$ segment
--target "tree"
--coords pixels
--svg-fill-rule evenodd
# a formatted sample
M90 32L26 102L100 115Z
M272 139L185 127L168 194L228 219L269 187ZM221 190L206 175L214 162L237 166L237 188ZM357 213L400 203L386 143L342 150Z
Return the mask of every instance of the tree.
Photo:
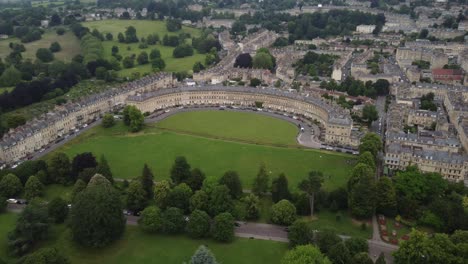
M56 197L49 202L47 206L48 206L48 213L49 217L51 217L55 223L63 223L68 215L69 209L66 201L59 197Z
M112 183L114 182L113 176L109 166L107 160L104 156L105 155L101 155L99 162L96 168L96 173L97 173L103 176Z
M60 254L58 250L55 248L41 248L35 252L26 256L22 261L21 263L26 264L69 264L70 262L67 258L67 257Z
M374 157L371 152L367 151L360 153L357 163L361 163L365 164L369 166L375 171L376 169L376 165Z
M185 182L189 179L191 175L190 170L190 166L184 156L177 156L170 172L171 175L171 179L174 184L179 184Z
M423 39L427 38L427 37L429 33L428 29L425 28L421 30L418 37L419 39Z
M234 171L228 171L220 178L219 183L221 185L226 185L227 188L228 186L229 192L232 198L237 199L241 197L243 192L242 190L242 186L238 173Z
M272 70L274 66L273 58L269 53L263 52L257 52L253 59L253 64L252 62L253 68L262 69L268 69Z
M231 212L233 208L233 204L232 197L231 197L229 189L224 185L218 185L213 188L209 195L209 211L210 215L214 216L224 212Z
M71 201L73 202L78 193L82 192L86 187L86 183L83 180L79 179L75 182L75 183L72 190L71 195Z
M347 249L348 249L352 257L358 253L364 252L368 252L368 243L366 239L356 237L352 237L348 239L347 239L344 241Z
M18 256L23 255L29 251L36 243L46 238L49 230L49 219L47 209L43 204L34 201L26 206L19 216L14 230L8 236L8 244L12 253Z
M151 170L147 165L145 162L140 182L141 180L141 184L146 193L145 199L148 201L154 198L154 193L153 189L154 185L154 178L153 174Z
M256 78L252 78L250 81L250 84L248 84L252 87L256 87L260 85L261 85L262 81L260 79Z
M190 211L199 210L204 211L208 211L209 207L209 197L206 193L206 192L202 190L197 190L192 196L189 201L190 205Z
M183 232L185 228L186 223L183 210L173 207L168 207L162 214L163 227L162 229L164 233L173 234L175 234Z
M327 255L329 258L333 263L342 264L349 263L349 261L352 256L347 248L343 242L339 242L331 247Z
M382 176L377 183L376 190L377 195L376 196L376 209L377 213L383 214L387 216L391 217L396 215L397 205L396 191L394 186L392 182L388 177Z
M260 214L260 202L259 198L255 195L251 193L241 199L245 206L246 216L245 214L246 219L250 219L255 220L259 218Z
M54 60L54 56L52 52L49 49L45 48L38 48L36 52L36 57L40 60L45 63L50 62L53 60Z
M290 202L287 200L282 200L272 206L271 211L271 221L276 224L285 225L289 225L293 223L296 218L296 209L294 205Z
M273 179L271 189L272 199L275 203L279 201L284 199L289 200L291 199L291 194L288 187L288 180L284 173L281 173L277 178Z
M168 205L174 207L181 209L185 212L189 212L189 200L192 195L192 191L188 185L184 183L181 183L173 188L169 194L168 201Z
M148 63L149 62L148 55L147 53L143 51L143 52L140 53L137 58L137 61L139 65L143 65Z
M140 131L143 127L144 123L144 117L140 110L138 109L134 106L126 106L124 109L123 113L124 117L124 124L125 124L130 127L129 128L130 132L136 132Z
M169 196L169 194L171 191L170 185L168 181L164 180L163 180L156 185L154 189L154 196L156 204L158 207L163 209L167 207Z
M97 167L97 163L96 159L92 153L90 152L82 152L84 153L77 154L73 159L71 167L71 174L74 180L75 179L79 176L79 174L88 168L95 168Z
M196 251L193 256L192 256L190 261L189 264L218 264L215 257L208 248L203 245L201 245Z
M320 191L323 181L323 176L322 172L316 171L310 171L308 177L309 178L302 180L299 184L298 188L308 194L311 213L312 217L314 212L314 207L315 195Z
M14 86L20 82L22 78L22 75L20 71L13 65L11 65L11 66L4 70L3 72L0 76L0 85L5 86ZM13 128L17 126L10 126L10 125L8 126Z
M229 213L225 212L218 215L214 218L214 222L212 230L212 235L215 240L221 242L230 242L233 240L234 236L234 217Z
M374 213L375 207L376 193L375 178L374 173L371 168L367 165L361 163L356 165L353 169L352 174L348 182L348 203L351 210L351 214L359 218L366 218L370 217Z
M150 233L156 233L162 231L163 227L163 220L161 211L158 207L154 206L149 206L142 211L139 219L138 222L139 227L145 232Z
M322 253L327 254L333 246L343 241L342 240L334 231L328 229L324 229L317 233L316 242L316 244Z
M165 69L166 65L164 60L161 58L155 58L157 59L153 59L151 63L152 64L152 68L157 71L161 71Z
M61 50L61 46L58 42L54 42L50 45L49 49L52 53L59 52Z
M88 247L97 248L105 246L119 238L123 233L126 221L123 212L122 204L120 199L120 195L106 178L100 175L95 175L90 181L87 187L76 196L70 214L70 226L74 240L81 245Z
M186 228L186 230L189 236L193 238L202 238L207 236L210 230L210 218L208 214L206 212L198 210L196 210L191 213Z
M53 27L54 26L60 25L62 23L61 19L59 15L55 13L55 14L52 15L51 18L49 25L49 26Z
M365 105L362 111L362 118L367 121L368 125L372 124L371 123L379 118L378 112L375 106L376 105Z
M113 40L113 36L112 33L108 32L107 34L106 32L106 40L110 41Z
M128 26L125 32L125 42L128 43L135 43L139 41L138 38L136 34L136 29L132 26ZM120 41L120 38L119 39Z
M178 19L167 19L166 22L166 27L169 32L174 32L180 30L182 27L182 21Z
M134 57L126 56L122 61L122 63L123 67L128 69L129 68L133 68L134 66Z
M195 191L201 189L203 182L205 179L206 178L204 173L199 169L197 168L195 168L191 170L190 177L187 181L187 183L193 191Z
M373 264L373 262L370 258L367 252L362 252L353 256L351 260L351 263L362 264Z
M252 58L250 54L248 53L243 53L239 55L238 55L235 61L234 66L234 67L245 68L252 68Z
M104 115L102 121L102 125L104 128L108 128L114 126L115 124L115 120L113 115L108 113Z
M21 182L17 176L13 174L10 173L2 177L0 181L0 196L9 198L14 197L20 193L22 191L23 187Z
M194 52L192 46L191 46L187 44L179 44L173 51L173 57L176 58L181 58L185 57L192 56Z
M255 194L259 196L264 194L268 192L269 176L266 170L265 164L261 164L261 165L258 172L253 184L252 191Z
M156 49L152 49L149 56L150 60L154 60L158 58L161 58L161 53L158 49L154 48Z
M193 69L192 69L194 73L197 73L205 69L205 67L201 62L198 61L193 65Z
M289 228L288 236L290 247L293 248L299 245L306 245L312 243L313 239L313 232L312 228L308 222L304 220L296 220Z
M125 43L125 37L120 31L118 34L118 42L123 43Z
M34 176L30 176L25 185L24 192L25 190L25 198L29 200L30 200L36 197L42 196L44 190L44 186L39 180L36 176L32 175Z
M139 212L145 208L147 204L147 196L146 192L141 183L142 182L136 181L132 181L129 186L127 190L126 203L127 208L135 212Z
M377 157L377 153L382 149L382 143L380 138L377 134L373 133L368 133L361 139L361 143L359 147L359 153L363 153L367 151L371 152L374 157L374 161Z
M332 262L325 256L321 253L319 249L312 245L301 245L287 252L281 261L281 264L308 264L312 263L317 264L332 264Z

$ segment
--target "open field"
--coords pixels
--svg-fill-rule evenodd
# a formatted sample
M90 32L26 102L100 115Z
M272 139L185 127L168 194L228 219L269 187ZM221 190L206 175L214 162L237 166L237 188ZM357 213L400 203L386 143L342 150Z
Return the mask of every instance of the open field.
M218 137L236 140L243 140L254 141L260 143L292 145L297 145L296 137L299 130L295 125L273 117L256 114L242 112L220 111L195 111L193 112L185 112L174 115L162 120L155 125L159 128L163 128L175 131L189 132L210 137ZM243 129L247 127L250 129Z
M200 30L194 28L183 26L181 31L175 32L168 32L166 28L165 22L161 21L137 20L122 20L113 19L109 20L86 22L82 24L91 29L89 30L98 29L102 34L111 33L114 37L112 41L103 41L104 55L107 58L111 57L112 53L112 46L119 46L119 54L123 57L129 56L133 54L137 56L143 51L146 51L149 55L152 49L156 48L160 50L162 57L166 64L165 71L169 71L173 72L178 71L187 71L192 70L193 64L198 61L204 62L205 55L196 53L192 56L178 59L172 57L173 47L169 47L158 44L149 46L145 49L138 49L139 43L120 43L116 40L119 32L124 33L127 27L131 26L135 27L139 40L143 37L145 38L150 34L157 33L161 40L165 34L172 35L178 35L181 33L189 33L193 37L200 37ZM142 74L152 72L151 64L147 64L145 65L137 65L133 68L127 69L123 69L118 73L122 76L130 76L135 72L139 72Z
M36 58L36 53L37 49L42 48L49 48L51 43L57 41L61 46L61 51L54 53L54 57L59 60L67 61L71 61L74 56L80 54L81 50L79 40L72 32L68 30L64 35L60 36L56 34L55 30L49 30L43 34L41 39L33 42L23 44L27 50L22 53L23 59L31 59L33 62ZM0 57L4 58L12 51L9 47L9 43L12 42L21 43L20 39L14 38L8 38L10 39L0 40Z
M17 216L15 213L1 213L0 216L0 259L1 259L5 261L8 259L7 248L7 234L14 229Z
M325 176L324 187L329 190L345 185L349 176L349 172L354 162L354 156L309 149L275 147L264 145L256 145L177 133L159 129L153 124L146 127L143 131L136 134L129 134L121 122L109 129L105 129L99 126L84 133L66 144L58 150L67 153L71 158L76 154L90 151L97 157L104 154L110 165L115 178L123 178L130 179L140 175L145 162L152 168L155 175L155 180L169 179L169 172L176 156L185 156L190 164L203 170L208 177L219 178L226 170L237 170L246 189L249 189L261 163L264 162L272 178L283 172L288 176L290 187L296 189L299 181L305 177L312 170L318 170L324 172ZM238 124L238 126L243 128L245 135L254 134L251 127ZM295 140L295 136L290 140Z
M46 245L55 247L62 253L69 257L72 263L94 264L109 263L115 264L122 263L179 263L188 262L191 256L201 244L207 245L214 254L219 262L224 264L245 263L280 263L281 258L287 250L287 243L236 238L234 242L227 244L218 243L207 239L195 240L182 236L149 235L142 232L136 227L127 226L127 229L122 239L103 249L91 250L81 248L72 243L69 231L64 228L64 226L54 227L54 230L51 241Z

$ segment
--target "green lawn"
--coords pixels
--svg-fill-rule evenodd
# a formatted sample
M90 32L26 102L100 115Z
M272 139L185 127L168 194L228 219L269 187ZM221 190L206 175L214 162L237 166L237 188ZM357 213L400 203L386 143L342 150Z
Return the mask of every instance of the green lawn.
M32 61L36 60L36 53L37 49L42 48L49 48L51 43L57 41L61 46L61 51L54 53L54 57L59 60L66 61L71 61L74 56L80 54L81 50L79 40L72 32L68 30L64 35L60 36L55 33L55 30L52 29L45 32L40 40L35 41L28 43L24 43L26 50L22 55L24 59L31 59ZM4 58L12 51L9 47L9 42L20 43L22 42L16 38L11 38L0 41L0 57Z
M17 218L17 214L13 213L0 213L0 259L4 260L5 262L8 258L7 249L7 234L14 229L16 220Z
M242 112L218 111L196 111L181 113L171 116L157 123L157 127L171 130L194 133L200 135L205 135L209 137L218 137L226 139L231 139L245 141L252 141L260 143L276 144L293 145L297 145L296 137L298 132L297 127L293 124L273 117L256 114Z
M197 37L200 36L200 30L194 28L183 26L182 30L175 32L168 32L166 28L165 22L160 21L140 20L122 20L112 19L109 20L86 22L82 24L91 29L89 30L97 29L104 34L111 32L114 38L113 41L104 41L103 44L105 57L109 58L112 54L111 50L113 46L119 46L119 54L123 57L129 56L133 54L137 56L143 51L146 51L149 55L151 50L155 48L159 49L166 64L165 71L173 72L178 71L187 71L192 70L193 64L198 61L204 62L205 58L205 55L196 53L192 56L178 59L172 57L173 47L163 46L159 44L150 46L145 49L138 49L139 43L125 44L127 43L120 43L116 40L119 32L124 33L126 28L131 25L136 28L138 39L145 38L150 34L156 33L160 36L161 40L165 34L172 35L177 35L183 32L188 33L193 37ZM151 64L147 64L145 65L137 65L133 68L127 69L123 69L118 73L122 76L130 76L135 72L139 72L142 74L152 72Z
M249 189L261 163L264 162L272 178L283 172L288 176L290 187L295 189L299 181L305 177L312 170L318 170L324 172L325 176L324 188L330 190L345 185L355 159L349 155L309 149L275 147L263 145L256 145L183 134L169 131L162 131L153 124L140 133L134 134L128 134L122 123L118 123L114 128L105 129L100 126L94 128L86 132L69 142L58 150L67 153L71 158L78 153L91 152L97 157L104 154L110 165L115 178L123 178L130 179L140 175L145 162L153 169L156 180L169 179L169 172L175 158L181 155L185 156L190 164L203 170L208 177L219 178L226 170L236 170L240 176L245 188ZM261 129L237 124L245 130L244 135L253 134L252 129ZM228 115L223 119L228 119Z
M58 250L70 258L71 263L95 264L110 263L114 264L123 263L181 263L188 262L199 245L207 245L210 250L214 253L219 262L225 264L250 263L254 264L259 263L278 263L288 248L287 243L236 238L234 242L227 244L218 243L208 239L200 240L196 240L181 236L149 235L142 232L136 227L127 227L124 237L110 246L103 249L94 250L84 249L77 246L71 242L69 231L62 226L54 228L52 240L46 246L55 246Z
M372 227L371 222L365 222L367 226L365 231L361 229L361 222L351 218L346 211L342 211L338 213L333 213L327 210L323 210L314 214L314 217L311 221L310 217L305 217L303 218L309 220L311 225L313 229L317 230L330 229L334 230L340 235L345 235L355 237L359 237L367 239L371 238L372 234ZM341 215L340 216L340 220L337 220L337 214Z

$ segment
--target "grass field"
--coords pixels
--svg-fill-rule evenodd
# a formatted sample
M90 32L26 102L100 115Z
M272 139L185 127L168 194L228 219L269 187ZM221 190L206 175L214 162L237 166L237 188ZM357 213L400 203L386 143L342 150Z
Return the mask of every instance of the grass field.
M50 242L45 246L54 246L61 252L70 258L71 263L96 264L107 263L117 264L122 263L181 263L188 262L191 256L201 244L207 245L214 254L219 262L224 264L247 263L279 263L281 258L287 250L287 243L236 238L233 243L225 244L217 243L212 240L195 240L182 236L149 235L141 232L137 227L132 227L128 226L123 238L115 243L103 249L94 250L84 249L79 247L72 243L69 231L63 226L59 226L54 228Z
M57 41L61 46L61 51L54 53L54 57L59 60L67 61L71 61L74 56L80 54L81 50L79 40L71 31L67 31L64 35L60 36L55 33L55 30L49 30L43 34L41 39L33 42L23 44L27 50L22 53L23 59L31 59L33 62L36 58L36 53L37 49L42 48L49 48L51 43ZM12 51L9 47L9 42L20 43L22 42L16 38L11 38L0 41L0 57L4 58Z
M204 62L205 55L196 53L192 56L178 59L172 57L173 47L167 47L159 44L150 46L145 49L138 49L139 43L126 44L117 42L117 36L119 32L124 33L128 26L132 26L136 29L138 38L146 37L150 34L156 33L160 36L161 40L165 34L172 35L177 35L183 32L188 33L193 37L198 37L200 34L200 30L194 28L183 26L182 30L175 32L168 32L166 28L165 22L160 21L138 20L122 20L112 19L109 20L86 22L82 24L91 29L89 30L97 29L104 34L109 32L113 34L114 40L112 41L104 41L103 44L105 57L109 58L112 54L111 50L113 46L119 46L119 54L125 57L134 54L137 56L143 51L145 51L149 54L151 50L155 48L159 49L166 64L165 71L169 71L173 72L178 71L185 71L192 70L193 64L198 61ZM150 63L145 65L137 65L133 68L129 69L123 69L118 73L122 76L130 76L135 72L139 72L142 74L151 72L152 70Z
M192 112L183 112L169 117L157 123L157 127L176 131L189 132L212 137L219 137L228 139L254 141L260 143L292 145L297 145L296 137L298 132L297 127L293 124L273 117L262 115L242 112L218 111L196 111ZM242 123L242 127L238 126ZM250 129L243 129L245 127Z
M17 219L17 215L13 213L0 213L0 259L4 260L5 262L8 258L7 249L7 234L14 229L16 220Z
M327 210L323 210L314 214L314 218L310 220L310 217L303 217L311 222L310 224L314 230L318 230L331 229L336 231L340 235L345 235L355 237L360 237L366 239L371 238L372 234L372 226L370 222L365 222L367 226L365 230L361 229L361 222L353 219L349 216L348 212L344 211L337 213L333 213ZM338 213L340 215L340 221L336 217Z
M245 187L249 189L261 163L264 162L272 178L283 172L288 176L291 188L296 188L299 181L305 177L312 170L324 171L325 177L324 187L329 190L345 185L355 159L349 155L306 149L273 147L264 145L256 145L183 134L158 129L154 124L149 126L142 132L135 134L129 134L121 122L112 128L106 129L99 126L88 131L69 142L58 150L67 153L71 158L76 154L90 151L97 157L104 154L110 165L115 178L123 178L130 179L140 175L145 162L153 169L156 180L168 179L170 169L175 158L181 155L185 156L190 164L203 170L208 177L219 178L226 170L237 170ZM247 126L239 122L236 127L242 128L244 135L250 135L252 129L260 129ZM262 116L256 116L252 118L267 118ZM227 122L228 115L223 122Z

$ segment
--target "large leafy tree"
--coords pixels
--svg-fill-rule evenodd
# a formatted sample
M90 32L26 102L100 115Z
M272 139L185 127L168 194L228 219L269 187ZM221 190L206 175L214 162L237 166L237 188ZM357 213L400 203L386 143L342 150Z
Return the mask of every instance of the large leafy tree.
M19 216L14 230L8 236L8 244L11 251L14 255L22 255L26 253L38 242L45 239L47 237L49 229L49 218L46 206L34 201L27 206L26 206Z
M112 183L114 182L113 176L108 163L107 160L104 155L101 155L99 162L96 169L96 173L100 174L102 175Z
M373 133L368 133L361 139L361 143L359 147L359 153L363 153L367 151L371 152L375 159L376 157L377 159L377 155L380 150L382 150L382 143L380 138L377 134Z
M367 165L371 167L374 171L376 170L376 166L375 159L371 152L367 151L365 151L359 155L357 163L362 163Z
M184 183L181 183L173 188L169 194L168 203L168 205L172 207L176 207L183 210L184 212L188 212L189 210L189 202L190 198L192 195L192 191L188 185Z
M229 189L224 185L219 185L215 187L214 187L209 196L209 209L210 215L214 216L224 212L231 212L233 208L233 204L232 197L231 197Z
M332 264L332 262L325 256L321 253L319 249L314 246L309 244L310 245L300 245L289 251L286 254L281 261L281 264L308 264L312 263L317 264Z
M74 240L81 245L88 247L97 248L105 246L119 238L122 235L125 228L125 219L123 213L123 207L121 202L120 195L106 178L101 175L95 175L91 180L86 188L76 196L70 214L70 226Z
M154 198L157 206L162 209L166 208L171 190L169 182L165 180L158 182L154 189Z
M164 233L173 234L175 234L183 232L185 228L186 224L186 223L183 210L174 207L170 207L165 210L162 214L163 228L162 228Z
M11 173L6 175L0 180L0 196L10 198L10 197L14 197L20 193L22 191L23 187L21 182L17 176Z
M268 183L269 185L269 177L265 164L261 164L261 165L258 172L256 177L254 180L252 191L253 193L259 196L264 194L268 192L269 188Z
M129 186L127 190L126 203L127 208L133 211L138 212L139 212L145 208L147 204L147 195L140 181L132 181Z
M296 217L296 209L294 205L292 203L287 200L282 200L272 206L271 219L272 222L276 224L283 225L289 225L295 221Z
M30 200L36 197L42 196L44 190L44 186L39 180L36 176L31 176L26 183L25 186L24 190L26 199Z
M209 207L209 197L206 193L206 192L202 190L199 190L195 192L190 199L189 204L190 202L190 210L193 211L198 209L199 210L204 211L208 211Z
M212 235L215 240L221 242L231 242L234 238L234 218L231 214L226 212L227 213L222 213L218 215L214 218L214 222L212 230Z
M154 189L153 191L154 182L154 178L153 174L151 170L147 165L148 164L144 164L144 166L141 178L140 177L141 184L146 193L145 199L149 201L149 200L153 199L154 195Z
M187 181L187 183L193 191L200 190L206 177L204 173L198 168L195 168L191 170L190 177Z
M97 163L96 159L91 152L82 152L84 153L77 154L73 159L71 169L71 173L74 179L76 179L80 173L84 170L88 168L95 168L97 167Z
M353 256L358 253L364 252L368 252L368 243L366 239L355 237L351 237L351 238L344 240L345 244L351 255L352 256Z
M333 246L341 242L342 240L336 233L335 231L329 229L325 229L318 232L316 239L316 244L319 248L322 253L327 254Z
M69 211L69 209L66 201L59 197L57 197L53 199L48 203L48 213L50 218L52 218L55 223L63 223L68 215Z
M228 188L230 192L231 197L235 199L237 199L241 197L243 192L242 189L242 184L239 177L238 173L234 171L227 171L219 180L219 184L222 185L226 185Z
M27 256L23 259L21 263L26 264L69 264L70 262L67 258L67 257L63 255L55 248L42 248Z
M156 233L162 231L163 227L163 220L161 211L158 207L154 206L149 206L142 211L139 219L138 222L139 227L145 232L150 233Z
M177 157L176 157L175 161L171 169L170 173L172 182L175 184L179 184L185 182L190 178L191 174L190 170L190 166L187 161L185 157L181 156Z
M314 210L315 195L320 191L323 181L323 176L322 172L316 171L313 171L309 172L308 178L303 180L299 183L299 189L303 191L308 195L309 199L309 203L311 212L311 216L313 216Z
M376 211L387 216L395 216L397 208L397 202L396 191L394 187L393 183L388 177L382 176L377 183L376 192L377 192L376 199Z
M210 218L208 214L206 212L198 210L194 210L191 214L189 218L189 220L186 227L186 230L189 236L193 238L202 238L207 236L210 230Z
M208 248L203 245L201 245L196 251L192 257L191 258L189 263L192 264L218 264L215 257Z
M375 209L376 191L375 178L373 170L368 165L362 164L357 164L353 169L352 174L348 182L348 204L352 214L357 217L362 218L367 218L373 215Z
M71 195L71 201L73 202L76 196L86 188L86 184L83 180L79 179L75 182L75 183L72 190Z
M331 247L327 254L327 255L332 262L337 264L342 263L348 263L351 258L351 256L350 252L343 242L339 242Z
M48 174L50 177L50 181L48 182L61 183L65 183L71 180L70 176L71 170L71 165L70 161L68 157L65 153L59 152L52 154L52 156L47 161L47 166Z
M310 244L313 240L313 231L311 226L308 221L302 220L296 220L289 228L288 237L291 248L299 245L303 245Z
M277 178L273 179L271 189L272 199L275 203L283 199L291 200L291 194L289 190L288 184L288 180L284 173L281 173Z
M255 220L259 218L260 214L260 202L259 198L255 195L251 193L241 199L245 206L245 215L246 219L250 219Z

